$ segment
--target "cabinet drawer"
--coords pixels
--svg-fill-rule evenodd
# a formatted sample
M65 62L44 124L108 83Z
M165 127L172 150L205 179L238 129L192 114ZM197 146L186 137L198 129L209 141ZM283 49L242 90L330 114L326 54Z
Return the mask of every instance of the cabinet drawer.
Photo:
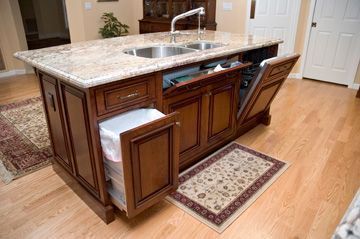
M138 103L147 102L151 103L151 102L155 101L156 92L155 94L155 76L150 76L148 77L131 80L130 82L122 83L108 86L95 90L97 109L98 116L103 115L107 113L126 108Z
M164 115L154 109L140 109L122 114L105 121L100 124L100 132L103 150L105 157L111 156L110 151L114 151L122 157L111 157L115 162L106 160L106 168L111 172L107 175L112 179L108 189L112 202L119 208L126 211L128 218L133 217L161 200L176 189L178 185L179 161L179 132L178 113L174 113L169 115ZM119 151L114 147L119 147Z

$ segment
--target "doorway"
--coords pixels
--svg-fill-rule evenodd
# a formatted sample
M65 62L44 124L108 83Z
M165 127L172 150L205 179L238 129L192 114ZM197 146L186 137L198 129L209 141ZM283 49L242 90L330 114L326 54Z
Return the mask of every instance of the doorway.
M360 0L344 0L340 1L328 0L312 0L312 8L310 12L312 19L309 31L310 32L307 44L308 44L304 66L303 77L328 82L351 86L354 80L360 57Z
M248 34L270 38L276 38L281 39L285 42L279 45L278 55L282 55L287 53L291 53L294 51L295 39L297 28L301 1L299 0L248 0L248 12L255 10L254 13L254 18L250 19L248 18Z
M70 43L70 38L65 5L65 0L18 0L22 18L27 42L29 50L66 44Z

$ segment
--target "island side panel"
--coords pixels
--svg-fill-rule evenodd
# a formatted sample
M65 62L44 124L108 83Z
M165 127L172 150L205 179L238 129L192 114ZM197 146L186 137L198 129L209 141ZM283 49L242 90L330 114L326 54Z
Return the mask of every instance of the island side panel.
M42 89L41 93L43 98L46 118L50 129L50 136L53 147L55 149L66 147L69 156L66 161L54 150L54 162L53 167L56 172L91 209L101 218L107 223L114 220L114 214L113 207L108 198L105 182L105 178L102 158L98 157L97 151L100 144L95 141L97 132L97 123L93 124L91 108L88 107L90 97L87 89L81 89L77 87L69 85L47 74L38 71L38 77ZM54 120L55 118L50 115L55 106L58 113L58 117L62 120ZM60 132L59 128L63 132L62 136L53 132ZM54 87L50 88L48 82L51 82Z

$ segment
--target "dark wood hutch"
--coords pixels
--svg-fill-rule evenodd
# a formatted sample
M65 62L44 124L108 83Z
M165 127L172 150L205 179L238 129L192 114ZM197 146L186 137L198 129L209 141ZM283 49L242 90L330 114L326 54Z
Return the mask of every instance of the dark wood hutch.
M216 10L216 0L143 0L143 19L139 20L140 28L140 33L146 33L157 32L170 31L170 27L171 21L175 16L190 10L200 7L204 7L206 12L206 16L202 16L201 23L201 27L210 30L216 30L216 24L215 20ZM193 29L197 28L198 22L197 16L191 16L186 19L178 21L175 29L182 30Z

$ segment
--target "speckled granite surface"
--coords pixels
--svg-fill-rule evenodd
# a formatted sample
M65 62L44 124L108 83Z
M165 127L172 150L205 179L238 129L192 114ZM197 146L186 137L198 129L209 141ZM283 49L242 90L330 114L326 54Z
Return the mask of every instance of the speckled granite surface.
M99 85L141 75L166 69L190 63L206 60L248 50L281 43L282 41L278 39L269 39L253 36L248 36L223 32L207 31L202 40L226 44L222 47L208 50L189 53L165 58L151 59L133 56L123 53L123 50L135 47L140 47L157 45L162 44L171 45L169 42L170 38L168 33L156 33L140 35L135 35L117 38L88 41L60 46L28 51L18 52L14 54L15 57L39 69L63 80L84 88L88 88ZM176 45L197 41L196 31L183 31L190 34L178 36Z

